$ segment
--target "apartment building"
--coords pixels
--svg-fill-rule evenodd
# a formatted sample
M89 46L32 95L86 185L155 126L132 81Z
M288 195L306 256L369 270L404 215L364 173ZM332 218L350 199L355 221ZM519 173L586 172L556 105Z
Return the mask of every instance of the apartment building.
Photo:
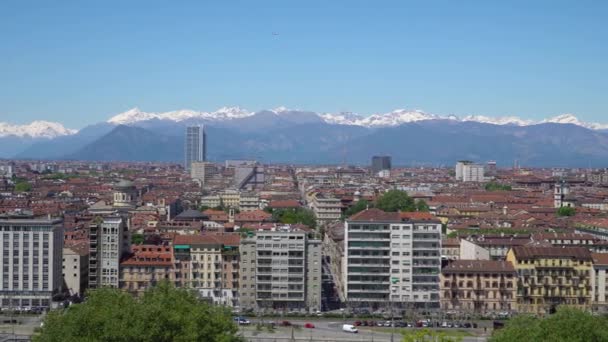
M212 303L231 306L235 306L238 302L238 281L239 261L238 254L239 236L235 234L207 234L203 235L178 235L173 239L175 278L176 287L185 287L197 290L200 296Z
M242 212L260 210L260 201L259 196L254 193L245 192L241 192L237 190L225 190L216 194L205 196L201 198L201 205L211 208L215 208L221 205L227 208L235 208Z
M89 247L84 240L83 242L64 247L63 252L62 273L66 288L69 291L70 295L84 295L85 290L88 288L89 256Z
M608 296L607 298L608 290L608 254L602 253L592 253L593 263L593 271L591 279L592 284L592 292L593 310L604 313L608 312Z
M2 308L26 308L37 307L50 308L53 296L63 292L62 265L63 233L62 220L53 218L39 219L28 213L20 212L0 214L0 253L1 257L0 290L0 302Z
M475 164L469 161L460 161L456 163L455 172L455 179L464 182L481 182L485 181L485 169L483 165Z
M311 312L321 309L322 252L321 241L310 239L305 231L285 229L274 231L259 231L255 234L241 240L240 259L241 257L240 272L241 279L240 304L242 308L258 310L274 310Z
M592 300L593 259L589 250L583 247L527 247L519 246L511 249L507 254L506 260L513 264L518 274L517 301L518 312L523 312L539 314L545 314L550 312L560 305L568 305L584 309L590 308Z
M377 209L369 209L354 215L345 222L343 284L345 293L344 297L350 306L376 308L392 306L396 307L439 308L440 303L439 288L439 278L441 263L441 222L428 213L411 213L387 212Z
M119 280L120 264L121 258L130 252L130 234L127 225L127 219L121 216L108 216L98 218L89 226L89 287L110 287L119 288Z
M443 269L441 275L441 309L446 310L459 310L468 312L483 313L511 311L516 309L517 272L510 262L489 260L455 260Z
M172 281L174 273L173 270L173 255L171 247L167 246L147 245L133 246L131 254L120 263L120 288L136 295L141 295L146 290L154 286L159 282L165 280Z
M341 218L342 210L342 205L340 199L332 197L327 196L319 193L315 193L310 196L309 205L311 209L312 209L319 224L324 224L339 220Z

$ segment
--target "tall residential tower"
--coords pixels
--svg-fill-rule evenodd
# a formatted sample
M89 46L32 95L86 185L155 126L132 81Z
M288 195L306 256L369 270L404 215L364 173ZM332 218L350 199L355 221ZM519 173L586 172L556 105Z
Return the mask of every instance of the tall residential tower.
M197 126L189 126L186 128L185 143L185 162L184 166L186 171L190 172L191 168L191 164L194 162L202 162L206 161L206 133L203 125L199 125Z

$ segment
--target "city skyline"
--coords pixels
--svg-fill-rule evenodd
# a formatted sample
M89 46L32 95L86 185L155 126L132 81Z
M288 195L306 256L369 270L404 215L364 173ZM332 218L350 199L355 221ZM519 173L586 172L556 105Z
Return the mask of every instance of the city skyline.
M563 113L573 113L585 122L603 122L607 108L604 102L607 47L603 43L607 28L603 23L608 5L601 3L576 7L554 2L517 3L510 5L442 2L433 6L387 1L384 6L335 2L331 4L309 3L296 7L278 3L263 9L251 3L238 6L189 4L168 8L134 2L126 4L108 2L92 8L59 4L55 7L30 8L22 4L3 5L0 23L1 52L5 58L0 67L4 82L0 85L0 122L23 124L38 120L60 122L77 129L137 106L157 113L186 108L205 110L231 105L257 110L284 106L322 112L356 112L365 115L388 112L396 108L420 109L442 115L516 116L537 121Z

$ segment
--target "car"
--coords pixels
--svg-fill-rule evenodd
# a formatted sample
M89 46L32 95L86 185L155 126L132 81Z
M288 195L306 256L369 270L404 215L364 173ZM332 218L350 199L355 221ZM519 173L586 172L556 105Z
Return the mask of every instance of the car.
M376 324L376 326L381 327L385 326L384 325L384 323L380 321L379 320Z
M473 327L472 324L467 322L468 323L465 323L461 326L464 328L471 328Z
M356 321L352 324L355 326L361 326L362 324L362 322L360 321Z
M404 322L398 321L400 322L396 322L395 324L395 327L399 327L404 328L402 327L407 327L407 324Z
M385 321L383 325L385 327L391 327L391 321Z
M345 324L342 326L342 330L345 332L352 333L358 333L358 329L354 326L350 324Z
M292 326L291 322L287 321L282 321L281 324L281 326Z
M234 321L238 323L236 324L243 325L249 325L251 322L245 318L240 316L236 316L238 317L234 317Z
M310 323L306 323L304 326L304 328L313 329L315 328L314 324Z

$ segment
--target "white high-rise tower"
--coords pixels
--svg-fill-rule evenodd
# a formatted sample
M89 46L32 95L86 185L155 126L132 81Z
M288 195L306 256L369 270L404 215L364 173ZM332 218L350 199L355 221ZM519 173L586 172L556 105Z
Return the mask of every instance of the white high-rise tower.
M194 162L202 162L206 161L206 133L203 125L199 125L197 126L189 126L186 128L185 145L185 162L184 166L186 171L190 172L191 168L191 164Z

